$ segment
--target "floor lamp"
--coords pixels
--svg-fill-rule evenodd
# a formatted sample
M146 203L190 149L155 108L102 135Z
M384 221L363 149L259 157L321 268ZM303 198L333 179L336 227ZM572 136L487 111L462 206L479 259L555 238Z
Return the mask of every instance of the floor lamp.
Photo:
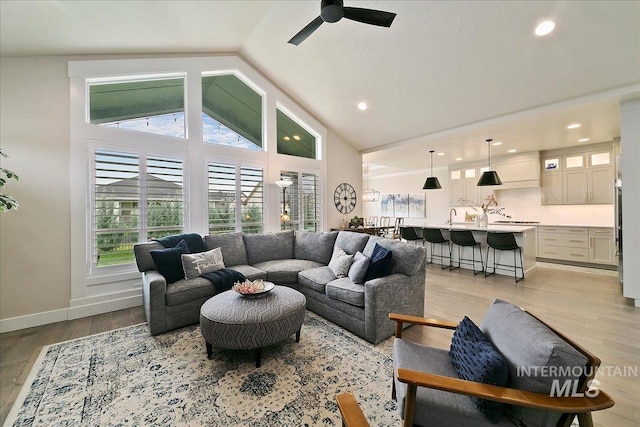
M287 229L286 228L286 223L290 221L291 219L286 209L286 189L293 184L293 181L286 179L282 179L280 180L276 180L275 183L278 187L282 189L282 213L280 219L283 224L283 228Z

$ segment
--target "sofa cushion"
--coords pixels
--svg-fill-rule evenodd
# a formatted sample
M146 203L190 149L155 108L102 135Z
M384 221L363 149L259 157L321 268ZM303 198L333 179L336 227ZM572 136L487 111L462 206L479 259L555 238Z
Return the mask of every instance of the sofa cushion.
M288 230L283 232L259 234L247 234L243 233L243 237L247 254L248 264L253 265L267 261L285 259L294 259L294 230Z
M370 262L370 259L360 252L359 251L355 254L353 263L350 268L348 274L349 279L354 283L360 284L364 283Z
M226 267L229 269L234 270L244 275L246 279L253 280L260 279L267 280L267 272L252 266L246 265L237 265L230 267Z
M335 246L339 247L344 250L348 254L354 254L359 251L362 252L369 239L369 235L364 233L360 233L348 231L340 231L336 239Z
M295 231L294 252L294 257L297 259L309 260L318 262L324 265L328 264L331 258L335 242L338 235L337 231L329 232L317 232Z
M389 249L394 253L391 274L400 273L412 276L416 274L424 265L425 259L425 249L421 246L413 245L398 241L377 236L371 236L364 249L363 254L371 258L371 256L376 244L379 244L385 248Z
M182 279L168 285L165 297L167 306L173 306L189 302L203 298L207 298L213 296L216 292L216 291L212 283L208 280L201 277L193 279Z
M554 381L559 381L561 385L567 380L578 380L582 370L588 362L587 358L566 342L541 322L519 307L497 298L486 313L480 328L505 358L509 371L508 387L549 395ZM557 412L546 411L513 406L508 406L504 411L525 425L555 425L561 414ZM562 367L566 369L557 369L557 375L549 375L550 370L546 367Z
M291 259L284 260L277 260L267 261L255 264L254 267L267 272L267 280L268 280L276 284L296 284L298 281L298 274L300 271L312 269L323 265L315 261Z
M505 360L499 352L480 330L466 315L454 331L449 353L451 362L460 378L471 381L500 386L506 386L508 378L508 370ZM495 423L501 418L505 406L503 403L471 397L478 408L489 420Z
M203 274L213 272L225 268L220 248L216 248L209 251L192 254L182 254L181 257L185 279L190 279L198 277Z
M360 307L365 307L364 298L365 290L363 284L355 284L347 277L345 278L340 278L332 281L327 284L325 290L326 294L329 298L337 300Z
M298 274L298 283L300 287L306 287L321 293L325 293L325 288L328 283L336 279L335 275L328 266L324 266L302 271Z
M204 237L204 240L208 249L220 248L222 253L224 263L227 268L232 266L248 264L247 253L245 249L245 245L242 233L238 232L237 233L233 233L217 235L208 235Z
M161 275L165 278L168 285L184 278L184 272L182 264L181 255L190 253L189 249L185 241L181 240L175 247L155 250L150 251L150 254Z
M333 272L337 278L342 278L347 276L351 265L353 262L354 255L349 255L344 252L341 248L335 246L333 254L328 266Z
M467 395L449 392L418 386L416 394L416 403L414 417L414 425L423 426L472 426L477 427L494 425L479 411L474 403ZM395 339L393 345L393 357L394 371L401 368L450 377L457 378L457 374L450 361L448 351L440 348L427 346L403 339ZM395 379L398 407L400 414L404 414L404 409L407 385ZM514 427L512 423L503 415L498 425Z
M153 250L158 250L165 249L163 245L158 242L155 241L145 242L134 244L134 251L137 267L140 272L145 272L151 270L158 270L158 269L150 253Z
M366 281L389 275L392 268L392 260L393 252L385 248L378 244L375 244L375 247L372 253L371 260L366 276Z

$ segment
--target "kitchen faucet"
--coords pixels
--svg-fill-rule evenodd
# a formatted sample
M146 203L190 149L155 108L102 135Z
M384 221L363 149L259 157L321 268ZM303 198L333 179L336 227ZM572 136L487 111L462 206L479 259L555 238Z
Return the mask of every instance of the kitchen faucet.
M451 208L449 214L449 219L448 224L451 225L452 223L452 212L455 215L457 215L457 210L456 212L455 208Z

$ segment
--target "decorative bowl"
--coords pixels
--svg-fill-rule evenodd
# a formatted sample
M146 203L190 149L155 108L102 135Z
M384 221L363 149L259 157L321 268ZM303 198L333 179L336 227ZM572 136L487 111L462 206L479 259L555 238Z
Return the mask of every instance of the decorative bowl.
M244 282L238 282L234 283L232 289L237 292L243 296L248 297L252 297L262 295L270 291L275 287L273 283L265 281L261 279L258 279L253 281L249 280L245 280Z

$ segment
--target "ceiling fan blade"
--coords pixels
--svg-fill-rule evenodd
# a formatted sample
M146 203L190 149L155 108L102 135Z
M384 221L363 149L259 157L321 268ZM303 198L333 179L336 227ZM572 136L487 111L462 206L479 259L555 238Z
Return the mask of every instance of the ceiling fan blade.
M287 42L297 46L302 42L318 28L323 22L322 18L319 16L306 26Z
M344 18L368 24L387 27L390 27L397 14L389 12L384 11L360 8L344 7Z

